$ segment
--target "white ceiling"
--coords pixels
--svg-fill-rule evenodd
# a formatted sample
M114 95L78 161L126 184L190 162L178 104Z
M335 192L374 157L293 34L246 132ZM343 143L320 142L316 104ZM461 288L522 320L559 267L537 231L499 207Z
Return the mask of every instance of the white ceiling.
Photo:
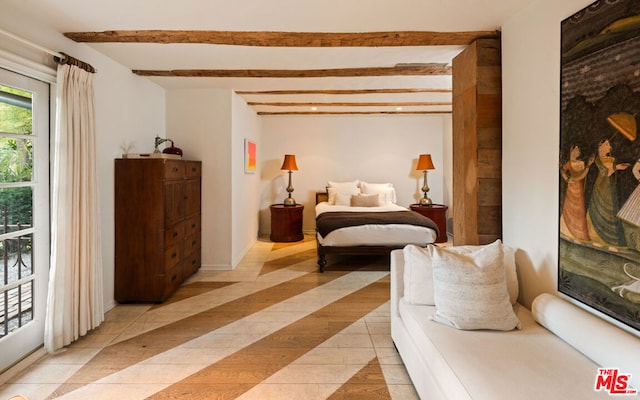
M534 0L325 0L321 1L289 0L121 0L99 1L75 0L4 0L16 8L32 14L61 32L95 32L117 30L184 30L288 32L344 32L427 31L443 32L499 30L502 23ZM133 70L224 69L242 70L253 69L293 70L380 67L392 67L398 64L449 63L464 46L370 47L268 47L196 44L94 43L88 45ZM451 89L451 75L416 76L291 78L228 78L148 77L165 88L228 88L240 91L404 89ZM431 92L427 93L368 94L240 94L249 102L306 103L339 103L343 105L319 106L316 111L311 111L311 104L295 106L254 105L257 112L398 112L396 103L411 102L451 102L451 92ZM434 112L451 111L451 104L439 105L402 106L402 112ZM387 106L344 105L354 103L394 103Z

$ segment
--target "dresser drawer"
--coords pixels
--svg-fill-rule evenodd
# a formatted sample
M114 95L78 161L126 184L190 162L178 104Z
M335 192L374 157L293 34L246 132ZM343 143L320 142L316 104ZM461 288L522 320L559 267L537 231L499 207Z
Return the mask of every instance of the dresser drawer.
M201 248L198 248L183 261L182 268L182 274L186 277L190 276L196 272L200 268L201 264Z
M167 271L164 277L164 292L162 296L163 300L175 290L181 283L184 279L183 272L183 268L179 265L177 265Z
M168 270L178 264L182 257L181 244L175 244L166 248L164 253L165 263L165 270Z
M191 254L195 251L199 249L201 246L201 238L199 234L195 234L195 235L188 236L184 244L184 253L183 253L185 257Z
M164 246L166 247L176 243L184 237L184 230L185 226L183 222L171 226L164 231Z
M179 179L185 177L185 167L186 163L182 161L176 160L167 160L164 165L164 179Z
M187 219L185 222L184 232L185 236L189 236L196 233L200 232L201 228L201 223L200 214L199 214Z
M201 175L201 162L190 161L186 161L186 176L189 177L200 177Z

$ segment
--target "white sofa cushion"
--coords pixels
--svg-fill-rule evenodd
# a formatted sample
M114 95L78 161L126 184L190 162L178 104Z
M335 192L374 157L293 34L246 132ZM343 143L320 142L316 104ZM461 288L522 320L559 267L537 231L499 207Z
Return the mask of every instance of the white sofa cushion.
M433 245L426 248L414 245L407 245L402 249L405 262L403 281L404 279L405 297L406 301L411 304L422 305L435 305L434 298L432 259ZM502 244L504 255L504 264L507 282L507 287L509 294L511 304L516 304L519 293L519 290L514 250L509 246ZM458 246L448 247L449 250L464 254L475 251L481 246L471 245Z
M504 331L482 330L473 331L455 330L429 320L435 313L435 307L411 305L401 298L398 305L400 317L391 320L400 326L391 328L405 330L411 337L411 344L416 350L409 355L420 357L434 376L446 398L460 400L464 399L483 400L532 400L605 399L610 398L606 393L593 391L598 365L535 322L529 310L517 303L514 309L523 326L521 330Z
M437 312L432 318L436 321L458 329L474 330L478 329L509 330L520 327L520 322L514 313L507 288L504 264L504 254L501 242L497 241L491 244L479 247L472 252L461 254L448 248L432 247L433 255L432 265L433 269L434 297Z

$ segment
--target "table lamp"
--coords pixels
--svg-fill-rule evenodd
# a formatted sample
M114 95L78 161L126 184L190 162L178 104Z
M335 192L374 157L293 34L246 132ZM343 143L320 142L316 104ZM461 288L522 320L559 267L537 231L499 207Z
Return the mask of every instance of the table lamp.
M292 171L295 170L299 170L296 164L295 155L286 154L283 163L280 170L287 170L289 175L289 179L288 186L286 190L288 193L288 197L284 200L283 204L286 206L292 206L296 205L295 199L291 197L291 194L294 190L291 179Z
M416 170L422 170L424 174L424 184L421 190L424 192L424 196L420 199L419 204L422 205L432 205L432 200L426 195L430 189L427 183L427 171L431 169L435 169L430 154L421 154L418 161L417 165Z

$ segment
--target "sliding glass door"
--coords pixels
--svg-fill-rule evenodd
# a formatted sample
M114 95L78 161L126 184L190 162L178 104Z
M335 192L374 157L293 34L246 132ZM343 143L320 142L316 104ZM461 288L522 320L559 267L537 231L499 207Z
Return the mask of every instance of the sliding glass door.
M43 344L44 321L49 265L49 84L5 70L0 68L0 355L0 373Z

